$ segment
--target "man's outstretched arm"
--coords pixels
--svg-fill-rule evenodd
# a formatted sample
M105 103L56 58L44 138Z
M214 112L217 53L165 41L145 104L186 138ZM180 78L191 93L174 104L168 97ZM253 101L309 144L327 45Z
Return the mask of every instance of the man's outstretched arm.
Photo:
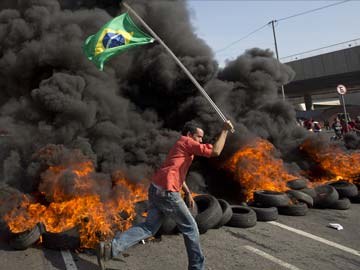
M228 121L224 123L224 126L217 140L214 144L213 146L213 150L211 155L212 157L216 157L220 155L224 147L225 143L229 130L233 129L234 128L229 119Z

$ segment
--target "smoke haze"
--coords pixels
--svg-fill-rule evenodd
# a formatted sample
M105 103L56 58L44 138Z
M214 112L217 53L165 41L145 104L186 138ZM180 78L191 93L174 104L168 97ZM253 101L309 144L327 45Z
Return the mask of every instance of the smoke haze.
M217 115L165 50L157 43L133 49L110 60L105 66L104 72L100 72L84 55L81 48L86 37L97 32L111 18L124 11L113 1L20 0L0 2L0 130L5 136L0 137L0 161L0 182L19 192L30 193L37 189L46 190L51 187L40 172L49 164L66 163L60 156L69 156L81 159L85 157L93 161L100 178L109 180L114 172L121 171L130 181L142 181L147 180L164 159L171 145L175 142L184 123L193 120L204 126L207 141L213 142L223 126ZM222 158L216 159L215 163L228 158L230 154L250 140L259 137L269 140L278 149L280 157L292 161L292 152L305 136L305 131L296 125L294 111L291 105L279 98L279 87L293 79L294 73L291 68L278 62L271 51L257 48L250 49L233 61L229 62L225 68L220 69L209 46L195 34L185 1L135 0L130 4L174 52L195 77L223 112L235 125L236 133L229 136ZM212 176L203 172L206 167L211 173L216 167L208 168L214 161L198 159L189 178L194 190L205 190ZM37 153L51 148L55 156L39 159ZM71 183L70 175L65 182Z

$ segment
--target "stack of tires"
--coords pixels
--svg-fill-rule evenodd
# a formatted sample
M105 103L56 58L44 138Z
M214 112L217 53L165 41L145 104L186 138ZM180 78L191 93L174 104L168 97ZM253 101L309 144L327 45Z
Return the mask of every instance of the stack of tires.
M42 238L41 243L45 248L60 250L61 249L75 249L80 247L80 237L78 227L75 227L60 233L55 233L47 232L43 224L42 223L38 223L31 229L18 233L11 233L9 239L9 243L12 248L19 250L24 250L28 248L34 244L39 243L40 237Z
M327 186L331 187L333 189L331 193L332 193L333 201L326 207L328 208L340 210L345 210L349 209L351 205L351 201L355 201L358 196L358 189L356 185L348 182L346 181L336 181L334 182L329 182Z
M196 203L198 210L198 214L195 219L197 223L200 233L202 234L206 232L210 229L217 229L223 226L228 226L242 228L247 228L252 227L256 225L257 219L255 211L251 208L247 206L243 205L230 205L227 201L222 199L218 199L211 195L206 194L197 196L194 199Z
M255 226L257 220L255 211L249 207L241 205L230 205L225 199L218 199L211 195L207 194L205 194L194 197L195 205L192 209L189 208L197 223L200 234L204 234L211 229L218 229L225 225L234 227L245 228ZM156 235L157 236L174 234L179 232L175 223L170 217L166 217L161 227ZM147 201L137 203L135 208L138 216L135 218L134 225L145 221L145 217L141 214L147 211Z
M231 219L233 215L232 209L228 202L222 199L218 199L213 196L208 194L203 195L195 196L194 200L197 206L198 212L197 216L195 217L199 230L200 234L206 233L210 229L217 229L227 224Z
M258 220L265 221L272 221L277 219L279 213L280 215L299 216L303 216L307 214L309 208L313 206L314 202L312 197L308 193L307 182L303 179L293 179L295 180L287 181L287 185L290 189L285 192L281 192L266 190L258 190L254 192L254 202L250 203L250 206L254 208L258 216Z
M305 203L309 208L328 209L345 210L349 209L352 201L356 201L358 197L358 188L353 184L346 181L337 181L329 182L325 184L319 185L314 188L307 188L307 181L303 179L295 179L297 180L288 181L287 184L290 189L286 192L292 201L295 200Z
M231 205L226 201L222 199L218 199L211 195L207 194L199 195L193 198L196 204L193 213L192 213L197 223L200 233L204 234L210 229L216 229L225 226L229 226L241 228L247 228L255 226L257 221L273 221L277 220L279 215L300 216L305 216L308 212L310 208L326 208L344 210L349 209L350 205L350 201L360 202L357 186L353 184L343 181L332 182L312 188L308 188L308 180L302 179L295 179L287 182L288 190L285 192L279 192L267 190L258 190L253 192L254 200L245 205ZM166 218L158 234L173 234L178 232L175 222L171 218Z
M360 203L360 192L357 192L359 193L355 196L349 198L352 204L353 203ZM354 185L358 188L356 189L360 190L360 179L358 178L354 183Z
M307 203L308 207L312 207L320 209L328 209L345 210L349 209L351 204L351 200L355 201L358 195L358 191L357 186L353 184L346 181L333 181L325 184L319 185L314 188L309 188L305 185L298 188L294 187L291 183L287 185L293 189L286 192L292 196L302 196L302 200ZM305 197L304 198L304 194L309 195Z
M28 248L39 241L40 237L43 232L43 226L40 222L31 229L18 233L11 233L10 236L9 241L9 245L13 248L17 250L24 250Z
M57 233L53 233L45 231L42 235L42 244L45 248L59 250L72 249L70 250L76 249L80 247L80 239L79 228L80 227L76 226L74 227L69 229L62 232Z

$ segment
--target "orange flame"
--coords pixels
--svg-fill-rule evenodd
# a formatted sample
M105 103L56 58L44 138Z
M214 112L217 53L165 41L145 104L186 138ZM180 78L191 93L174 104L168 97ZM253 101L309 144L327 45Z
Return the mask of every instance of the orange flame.
M33 228L38 222L42 222L48 232L57 233L62 232L77 226L79 227L81 247L86 248L92 248L99 240L99 234L104 238L111 238L117 230L121 231L129 228L135 216L134 203L147 198L147 194L145 185L137 185L133 184L128 181L118 173L113 177L113 185L110 191L109 199L104 200L94 191L99 184L91 176L94 172L93 164L89 161L85 161L77 164L72 164L71 168L67 168L59 166L50 166L44 175L45 178L51 177L54 184L53 188L49 194L42 194L53 201L48 205L43 205L37 202L31 200L29 196L24 196L20 206L10 211L4 218L12 232L17 233ZM74 193L68 194L58 180L64 172L69 170L75 175L72 189Z
M299 178L286 172L284 168L282 160L277 159L273 156L274 146L266 140L261 139L257 139L254 144L245 147L237 151L225 164L224 168L232 172L234 176L234 179L240 183L241 187L245 189L245 196L247 201L253 199L253 191L258 190L262 190L283 191L287 190L286 181L297 178Z
M359 178L360 174L360 167L358 166L360 163L360 152L346 153L338 147L332 145L320 146L315 144L310 140L306 140L300 147L300 149L306 152L317 164L321 169L329 174L319 179L313 179L314 181L319 182L323 182L331 180L338 180L343 179L348 181L352 183Z

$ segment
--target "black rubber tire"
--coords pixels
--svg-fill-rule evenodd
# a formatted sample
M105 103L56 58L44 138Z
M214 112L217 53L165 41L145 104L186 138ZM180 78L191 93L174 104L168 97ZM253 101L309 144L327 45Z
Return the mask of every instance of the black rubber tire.
M288 190L286 192L291 199L295 199L299 202L301 202L306 203L309 208L313 207L314 202L313 198L309 195L305 193L298 190Z
M339 195L335 188L329 185L325 185L327 184L315 187L315 191L317 192L317 196L314 201L314 207L319 208L326 208L330 207L333 203L339 199Z
M197 223L200 234L206 233L208 229L211 229L219 223L222 217L222 210L220 205L217 199L214 197L210 195L200 195L195 197L194 198L195 203L196 202L198 210L198 214L195 219Z
M342 198L336 201L332 204L331 204L329 208L339 210L346 210L350 208L351 204L350 200L348 199L350 198Z
M264 221L262 222L269 221L274 221L278 219L278 209L275 207L263 207L253 206L249 206L251 209L255 211L257 219L257 221Z
M134 226L142 223L145 222L146 219L147 218L142 215L147 212L148 208L148 204L149 204L148 200L144 200L135 203L135 212L136 214L134 220L132 221L132 225Z
M335 181L337 182L332 182L328 184L335 188L339 194L339 198L346 198L353 197L358 195L358 189L355 184L350 183L346 181Z
M315 189L313 188L305 188L300 190L298 190L308 195L313 198L313 202L316 199L317 195L317 193Z
M169 217L165 217L164 221L162 225L156 234L156 236L167 235L172 235L178 233L179 233L176 222L172 219ZM198 211L196 203L195 204L193 208L188 208L191 214L195 219L197 217Z
M170 235L175 234L177 227L176 222L172 219L171 218L166 216L164 219L163 223L157 233L159 235Z
M306 215L308 211L308 207L306 203L299 202L298 204L293 204L286 206L282 207L278 207L279 214L283 215L294 216L304 216Z
M30 246L38 241L41 235L40 227L39 227L37 223L32 229L24 231L24 232L17 233L13 233L10 235L9 244L12 248L19 250L24 250L28 248Z
M256 214L254 210L249 207L237 205L231 205L231 208L233 212L233 214L230 220L226 225L228 226L240 228L247 228L255 226L257 221Z
M286 185L291 189L294 190L298 190L302 189L307 188L307 181L304 179L296 179L288 181L287 181Z
M258 191L254 191L254 200L255 202L267 207L271 207L276 206L274 207L282 206L286 206L290 203L290 199L287 194L283 192L279 192L264 190L256 190Z
M77 226L68 230L58 233L54 233L46 232L42 235L43 243L42 241L43 246L49 249L57 249L55 250L64 249L76 249L80 247L80 237L78 228Z
M218 201L222 209L222 217L217 225L214 226L214 229L217 229L223 226L229 222L233 214L230 204L226 201L222 199L218 199Z
M356 196L348 198L350 199L351 203L358 204L360 203L360 194L359 194Z

